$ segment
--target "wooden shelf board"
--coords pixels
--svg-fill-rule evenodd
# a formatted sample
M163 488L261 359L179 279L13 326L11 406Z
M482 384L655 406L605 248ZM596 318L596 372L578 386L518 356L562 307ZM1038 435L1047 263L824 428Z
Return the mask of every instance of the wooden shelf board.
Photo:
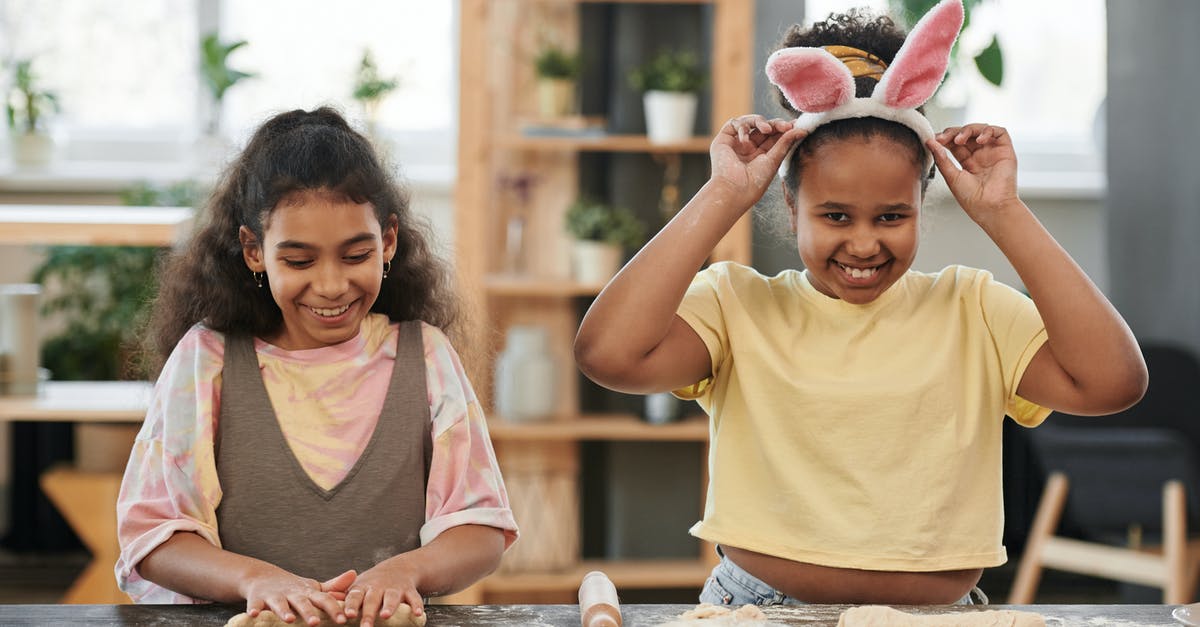
M716 0L572 0L577 2L586 3L623 4L711 4Z
M551 137L511 135L502 138L501 143L504 147L528 150L561 151L624 152L653 153L707 153L713 138L706 136L697 136L682 142L667 144L651 143L645 135L609 135L598 137Z
M485 276L484 287L488 294L500 296L529 297L558 297L595 296L606 286L601 283L581 283L568 279L563 279L497 274Z
M658 425L648 423L631 414L589 414L577 417L561 417L539 422L511 422L498 417L488 420L489 432L493 440L500 441L670 441L703 442L708 440L708 422L705 416L690 417L677 422Z
M193 212L191 208L66 205L0 205L0 244L166 246L170 246L190 230Z
M617 589L655 589L701 587L711 571L711 566L698 559L655 560L645 559L641 560L592 560L584 561L565 571L546 573L493 574L480 583L486 592L509 593L528 593L577 589L586 573L595 570L603 571L612 581Z

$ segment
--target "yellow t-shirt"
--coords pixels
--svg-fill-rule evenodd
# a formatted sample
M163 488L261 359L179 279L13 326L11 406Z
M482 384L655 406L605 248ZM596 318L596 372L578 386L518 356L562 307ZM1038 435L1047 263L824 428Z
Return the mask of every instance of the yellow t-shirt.
M870 570L925 571L988 567L1004 563L1001 446L1002 422L1006 413L1025 426L1037 426L1050 412L1015 395L1022 373L1047 336L1033 301L983 271L954 265L932 275L911 271L873 302L858 306L821 294L810 284L806 272L786 271L770 278L739 264L718 263L697 274L677 312L702 338L712 358L713 376L675 394L697 400L710 416L710 476L704 517L690 532L706 540L807 563Z

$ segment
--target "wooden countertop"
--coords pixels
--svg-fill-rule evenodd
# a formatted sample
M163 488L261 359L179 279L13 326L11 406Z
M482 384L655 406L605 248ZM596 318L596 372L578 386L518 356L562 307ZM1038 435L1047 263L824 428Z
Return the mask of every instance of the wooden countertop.
M0 205L0 244L31 245L113 245L136 246L170 246L188 235L191 227L193 209L180 207L147 207L68 205Z
M0 421L37 421L120 422L141 423L145 417L153 387L153 383L138 381L117 381L71 382L48 381L41 383L37 396L0 396Z
M126 626L207 626L220 627L242 608L228 605L0 605L0 625L13 626L33 625ZM936 613L969 612L990 609L1014 609L1037 612L1046 617L1048 625L1125 627L1179 626L1171 617L1172 605L1061 605L997 606L913 607L900 608L913 613ZM580 617L577 605L482 605L478 606L429 606L429 627L463 626L526 627L579 627ZM769 623L751 623L756 626L835 626L840 613L848 606L828 605L778 607L765 608ZM626 627L652 626L671 621L693 605L629 605L621 608Z

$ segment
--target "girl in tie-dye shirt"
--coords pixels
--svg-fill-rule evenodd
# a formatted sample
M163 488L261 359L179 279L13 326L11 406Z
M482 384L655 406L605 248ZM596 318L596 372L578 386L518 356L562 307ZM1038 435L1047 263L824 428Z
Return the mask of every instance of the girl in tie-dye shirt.
M185 249L166 260L146 342L162 367L150 409L132 452L117 507L120 555L115 572L122 588L138 602L244 601L252 616L268 609L286 620L316 624L322 612L340 621L359 617L365 626L396 613L403 603L422 613L422 597L459 591L492 571L518 534L479 404L449 339L456 331L456 304L443 267L433 256L403 192L381 164L368 141L331 109L282 113L264 123L226 173L206 207L207 220Z

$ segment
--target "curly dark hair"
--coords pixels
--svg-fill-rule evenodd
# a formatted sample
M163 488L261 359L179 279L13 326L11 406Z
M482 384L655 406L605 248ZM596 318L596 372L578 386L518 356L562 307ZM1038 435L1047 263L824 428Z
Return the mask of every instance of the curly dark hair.
M818 47L830 45L850 46L871 53L890 65L907 37L905 31L889 16L875 14L860 8L841 14L832 14L823 21L814 23L808 29L796 24L789 29L778 49L793 47ZM920 168L924 168L925 150L915 132L902 124L871 117L836 120L820 126L799 144L791 157L786 184L794 192L798 187L803 166L816 150L827 143L852 138L882 137L893 141L909 150L913 163ZM870 77L855 77L856 97L869 97L879 81ZM785 109L795 115L800 114L780 92L777 99ZM922 192L933 174L933 169L923 178Z
M371 311L385 314L393 321L422 320L440 328L454 339L459 330L461 308L446 266L431 252L429 225L410 210L407 190L387 171L368 139L354 130L335 109L324 107L311 111L295 110L273 116L259 127L235 161L226 170L200 213L201 225L184 249L170 254L159 268L161 288L153 305L144 340L147 363L156 374L178 341L198 321L216 331L248 333L261 337L275 333L283 323L281 311L268 290L258 288L244 260L238 228L247 226L261 243L265 221L279 202L298 190L327 190L360 203L370 203L382 228L393 220L397 225L396 254Z

